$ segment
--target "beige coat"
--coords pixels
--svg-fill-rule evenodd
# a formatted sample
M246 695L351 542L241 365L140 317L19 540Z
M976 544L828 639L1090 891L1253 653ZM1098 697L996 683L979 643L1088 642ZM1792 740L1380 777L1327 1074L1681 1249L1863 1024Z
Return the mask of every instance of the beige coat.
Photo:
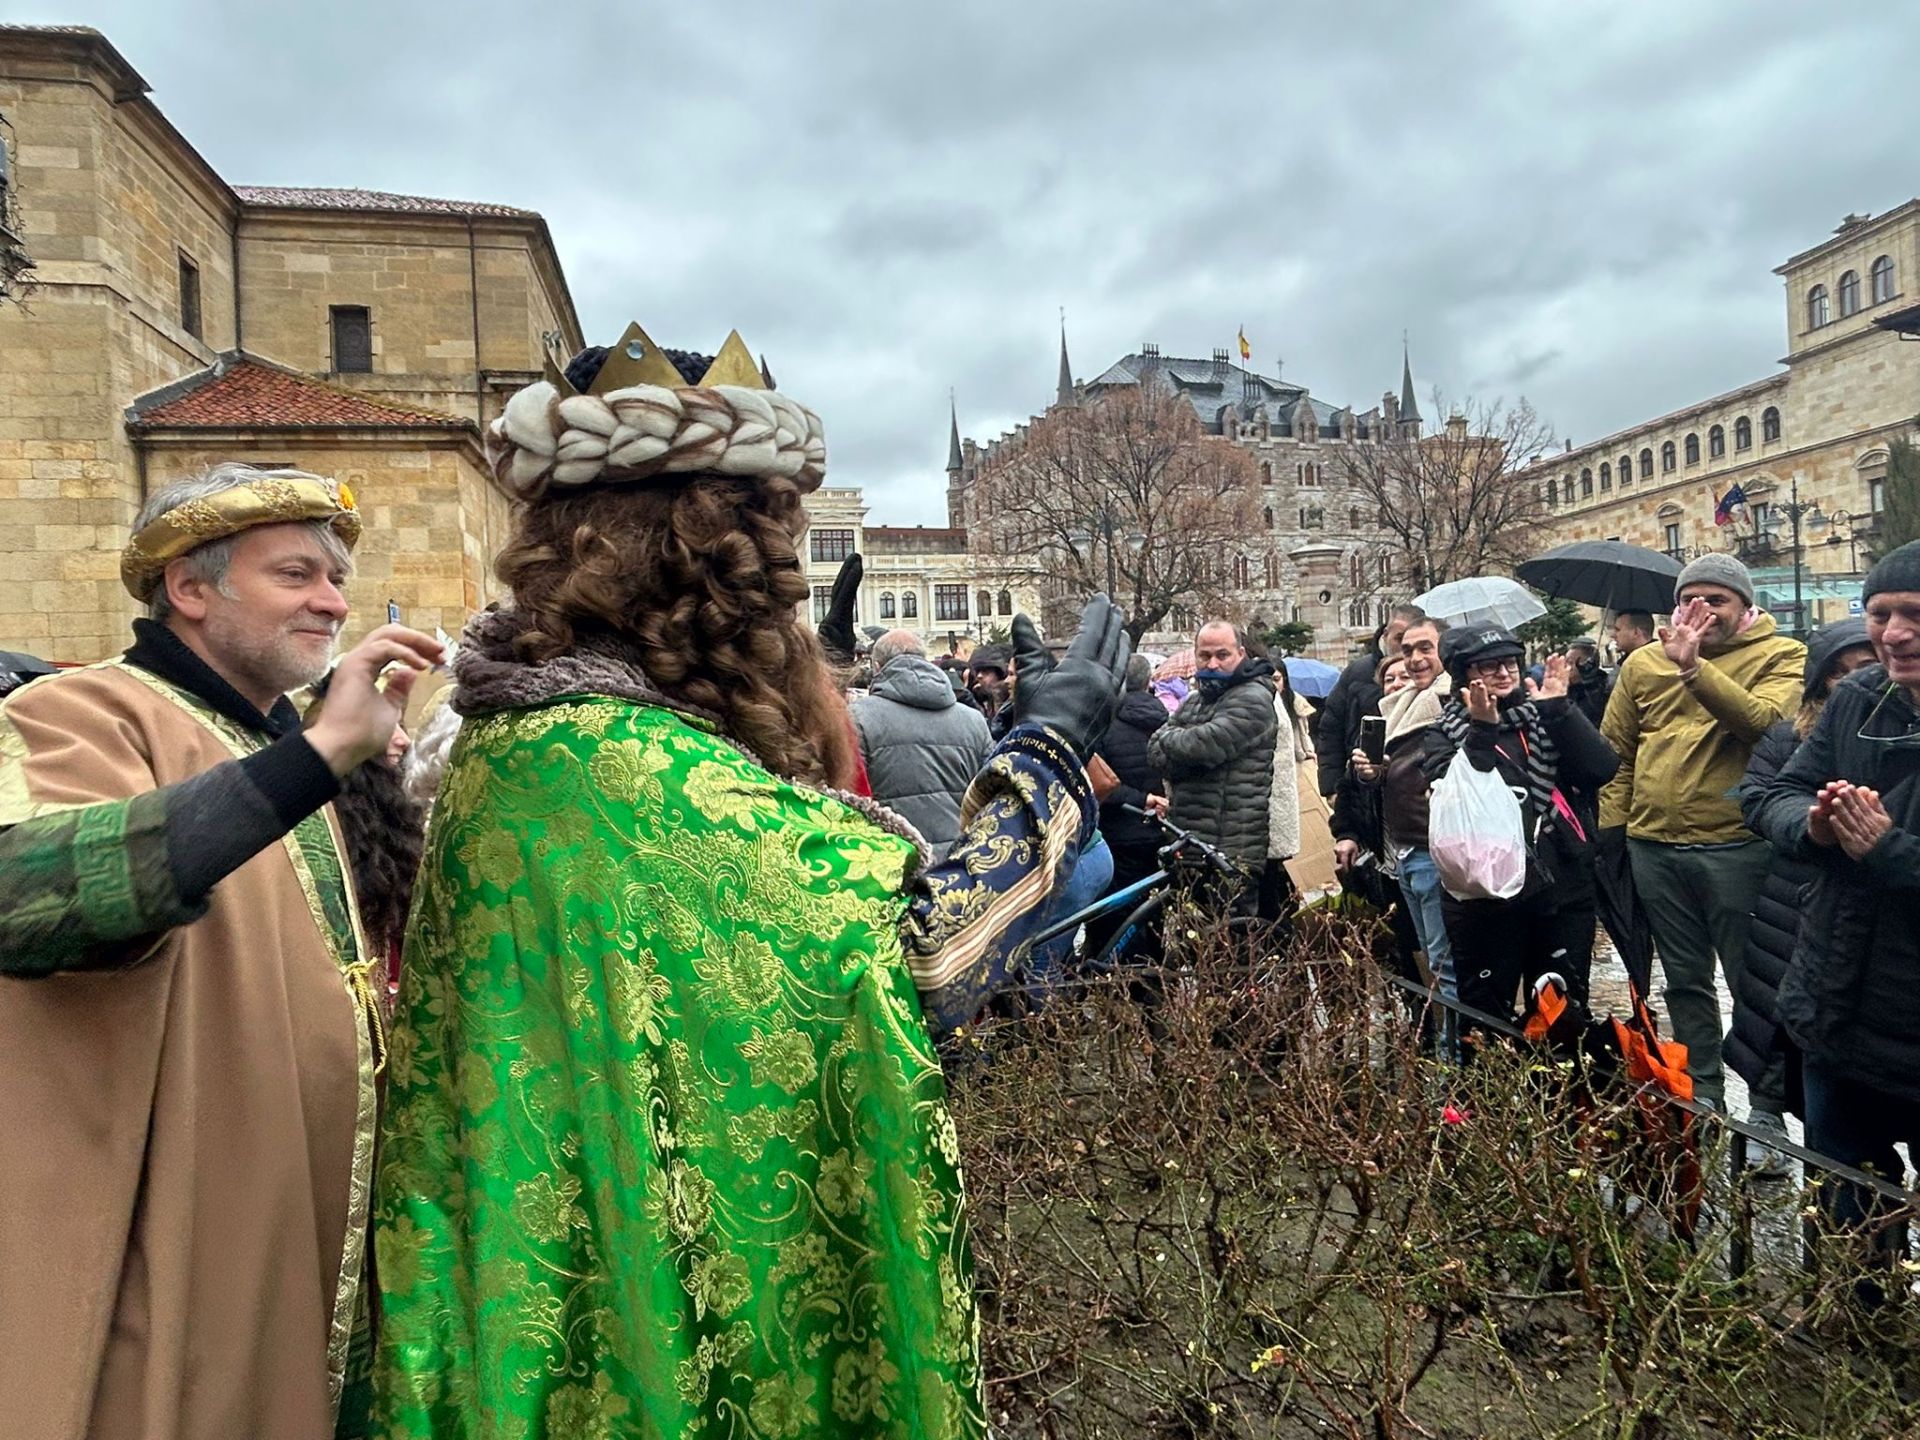
M11 1440L327 1440L362 1277L375 1106L372 1041L317 903L310 866L291 836L258 854L217 886L204 919L161 936L129 969L0 982L0 1431ZM177 783L254 747L259 741L146 673L113 662L33 684L0 710L0 826Z

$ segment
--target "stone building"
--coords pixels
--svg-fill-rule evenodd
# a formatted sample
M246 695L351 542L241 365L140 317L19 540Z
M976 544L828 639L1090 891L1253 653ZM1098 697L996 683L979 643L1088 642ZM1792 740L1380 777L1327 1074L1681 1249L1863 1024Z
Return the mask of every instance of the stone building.
M1355 447L1390 439L1416 440L1423 431L1408 357L1404 355L1400 389L1363 414L1311 394L1308 387L1232 364L1226 350L1215 350L1210 361L1162 355L1156 343L1124 356L1091 381L1075 382L1063 334L1054 407L1092 404L1130 387L1154 387L1189 403L1203 432L1231 440L1249 453L1258 474L1261 525L1228 556L1225 589L1241 607L1243 619L1259 627L1293 619L1312 626L1314 641L1308 653L1337 661L1367 637L1412 581L1396 569L1394 548L1378 521L1377 507L1357 487L1349 463ZM990 553L1010 550L994 500L998 480L1020 469L1031 420L984 447L952 430L948 464L949 524L967 528L977 550ZM1145 641L1163 647L1188 642L1197 616L1179 606L1160 630ZM1045 552L1023 563L1047 571ZM1067 605L1078 597L1052 597Z
M216 173L148 98L149 86L102 35L86 28L0 26L0 170L35 286L24 303L0 303L0 647L88 662L123 648L134 606L119 584L116 559L136 509L152 490L216 458L295 466L338 477L353 488L368 522L359 553L351 634L383 619L390 596L411 624L457 631L469 611L495 596L489 564L508 512L484 465L479 432L512 391L536 378L547 346L569 353L583 342L550 232L539 214L511 207L358 191L235 186Z
M864 559L864 575L857 606L857 623L912 630L920 635L930 654L968 653L970 647L1009 627L1016 612L1038 615L1041 598L1038 568L985 563L969 545L967 531L957 527L899 527L867 525L868 508L858 487L824 487L809 499L808 578L813 588L812 619L817 623L824 615L834 579L847 556L857 550Z
M1787 259L1773 272L1784 279L1787 348L1781 369L1754 382L1540 460L1521 473L1547 496L1553 544L1583 539L1622 539L1688 559L1708 551L1735 551L1753 568L1761 602L1793 629L1793 506L1801 506L1798 556L1806 626L1846 615L1874 549L1891 441L1912 434L1920 407L1920 346L1903 345L1901 331L1920 310L1911 287L1920 275L1920 199L1877 215L1848 215L1831 237ZM1737 485L1747 500L1746 512L1732 525L1715 525L1716 504Z

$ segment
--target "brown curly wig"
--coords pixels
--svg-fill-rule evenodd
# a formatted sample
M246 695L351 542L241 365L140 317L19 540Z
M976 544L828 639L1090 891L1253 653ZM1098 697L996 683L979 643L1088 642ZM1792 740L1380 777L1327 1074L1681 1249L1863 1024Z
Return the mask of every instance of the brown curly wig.
M850 729L815 636L799 622L799 606L811 596L796 545L807 524L799 492L789 481L703 474L670 486L600 487L549 497L522 510L495 567L529 626L517 641L523 660L544 660L572 649L581 636L603 637L630 649L642 669L664 694L720 717L728 732L777 774L792 779L845 787L857 768Z

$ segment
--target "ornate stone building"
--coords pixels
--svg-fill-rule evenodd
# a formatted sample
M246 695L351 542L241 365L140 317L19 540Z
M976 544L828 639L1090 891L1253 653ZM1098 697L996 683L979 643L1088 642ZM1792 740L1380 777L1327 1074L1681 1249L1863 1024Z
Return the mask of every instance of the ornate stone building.
M1215 350L1210 360L1163 356L1155 343L1125 355L1091 381L1075 382L1063 334L1054 407L1093 404L1130 387L1152 387L1189 403L1204 433L1227 438L1249 452L1259 481L1259 524L1235 548L1223 587L1249 622L1264 626L1295 619L1313 627L1312 654L1339 661L1381 621L1393 601L1403 596L1412 578L1397 571L1394 549L1378 522L1377 507L1356 486L1349 463L1356 447L1390 439L1418 439L1423 431L1408 358L1404 356L1400 389L1363 414L1311 394L1308 387L1232 364L1226 350ZM967 529L977 551L990 561L1012 548L994 500L998 479L1019 469L1031 421L984 446L951 432L948 466L949 522ZM1148 642L1164 647L1189 641L1196 616L1181 607ZM1028 564L1048 568L1044 551Z
M216 173L148 98L148 86L106 39L92 29L0 26L0 171L35 286L24 303L0 303L0 645L68 662L92 661L123 647L134 605L118 583L117 555L134 512L152 490L214 458L296 466L339 477L355 490L368 523L358 554L353 634L382 619L390 596L411 623L457 631L469 611L494 597L490 563L508 512L483 463L478 429L516 388L536 378L548 340L567 353L581 344L580 326L545 221L515 207L356 191L235 186Z
M1787 352L1777 373L1534 463L1522 476L1542 488L1549 502L1553 541L1618 538L1688 558L1707 551L1736 551L1753 567L1762 602L1793 628L1794 506L1799 506L1801 592L1808 625L1845 616L1875 545L1890 441L1913 432L1920 409L1920 346L1901 343L1920 315L1920 199L1877 215L1848 215L1831 237L1787 259L1775 271L1785 282ZM1733 525L1715 526L1715 504L1737 484L1747 499L1747 512Z
M823 618L834 579L847 556L857 550L864 558L864 577L857 607L857 623L912 630L919 634L932 654L963 653L1009 626L1015 613L1039 614L1041 595L1037 568L983 563L981 556L969 548L967 531L957 527L895 527L867 525L868 508L858 487L824 487L809 500L808 575L813 588L812 620Z

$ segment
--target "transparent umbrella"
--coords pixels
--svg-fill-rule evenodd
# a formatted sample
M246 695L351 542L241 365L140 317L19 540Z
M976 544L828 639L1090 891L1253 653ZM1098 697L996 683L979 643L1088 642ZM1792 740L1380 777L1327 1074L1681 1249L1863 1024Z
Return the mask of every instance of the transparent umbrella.
M1546 614L1546 607L1539 597L1514 580L1504 577L1473 577L1441 584L1413 599L1427 613L1454 625L1491 624L1511 629Z

